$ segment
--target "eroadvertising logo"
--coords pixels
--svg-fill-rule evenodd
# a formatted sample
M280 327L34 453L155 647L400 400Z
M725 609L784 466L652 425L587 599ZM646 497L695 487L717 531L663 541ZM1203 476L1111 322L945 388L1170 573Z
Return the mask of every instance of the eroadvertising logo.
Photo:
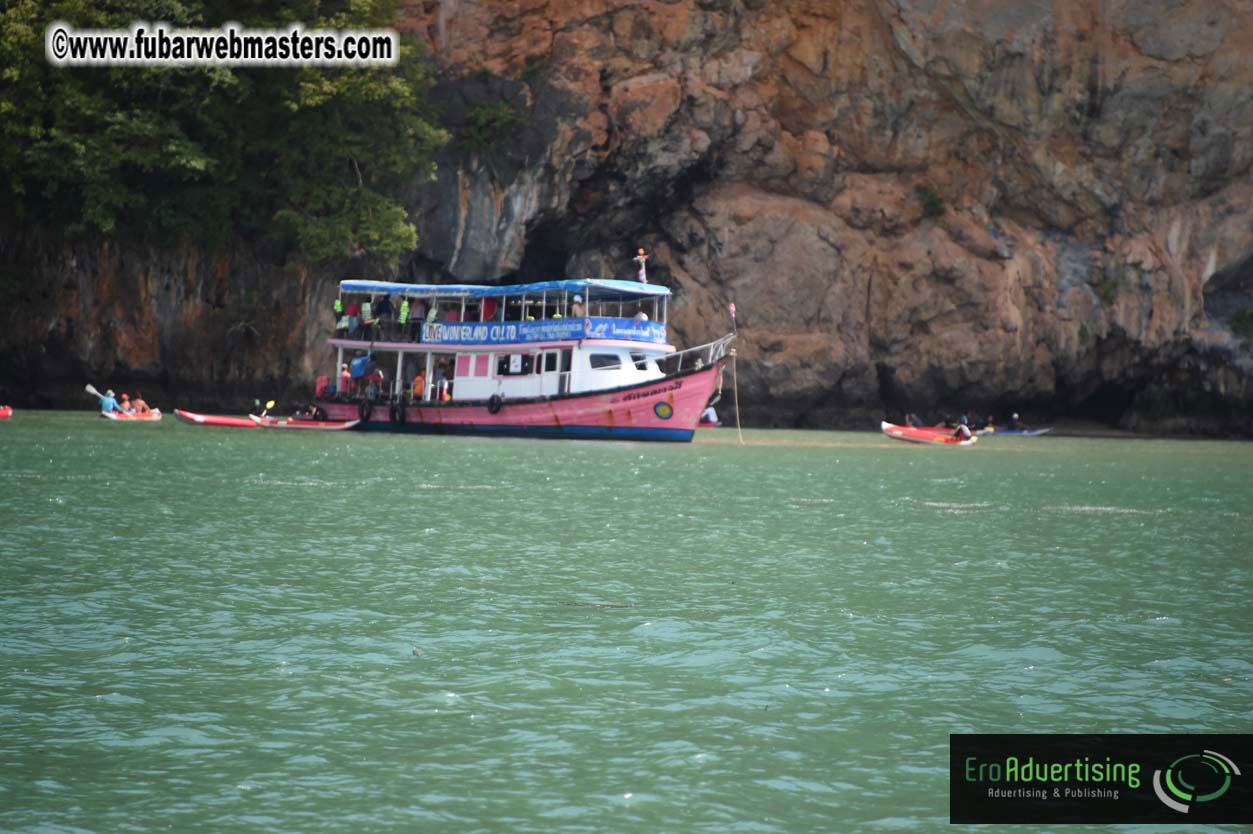
M1210 750L1206 750L1199 754L1187 754L1177 759L1163 770L1155 770L1153 776L1153 789L1162 803L1180 813L1188 813L1195 804L1208 803L1223 797L1232 786L1232 777L1242 775L1236 763L1223 754Z
M1170 735L1024 734L955 734L950 736L950 821L956 823L1163 823L1168 822L1253 823L1253 787L1241 772L1253 758L1253 735L1182 734Z

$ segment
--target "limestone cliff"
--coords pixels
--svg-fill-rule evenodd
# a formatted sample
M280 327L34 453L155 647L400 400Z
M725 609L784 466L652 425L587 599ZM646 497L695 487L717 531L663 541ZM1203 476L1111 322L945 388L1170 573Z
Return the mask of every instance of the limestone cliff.
M676 343L693 344L725 330L727 301L739 308L739 396L747 419L760 425L865 426L882 413L970 409L1104 416L1131 428L1253 433L1248 335L1253 273L1253 0L650 0L406 0L397 26L425 40L443 75L438 97L454 134L479 106L506 101L526 116L518 128L484 151L455 141L441 156L439 178L414 192L421 247L400 277L490 282L514 276L629 274L629 253L638 245L652 251L653 277L673 287L672 326ZM60 277L59 307L73 297L80 317L62 352L91 369L123 368L165 374L172 385L309 383L329 320L321 314L334 276L283 275L279 291L258 264L205 264L191 254L154 265L144 255L103 251L68 268L44 252L37 259ZM270 315L250 334L226 308L203 313L216 281L257 288ZM115 337L101 306L115 282L144 305ZM201 356L219 353L233 338L257 340L253 352L230 351L240 369L208 371ZM59 333L66 325L39 321L33 329Z

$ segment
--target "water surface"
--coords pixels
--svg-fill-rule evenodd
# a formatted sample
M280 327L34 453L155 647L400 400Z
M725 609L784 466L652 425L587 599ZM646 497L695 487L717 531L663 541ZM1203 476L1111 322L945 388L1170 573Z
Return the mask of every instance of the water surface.
M0 503L0 720L0 830L124 832L128 831L795 832L947 830L949 732L1228 732L1253 728L1253 619L1249 615L1253 446L1247 443L1042 437L986 439L968 450L913 447L873 433L747 432L702 429L693 445L288 433L106 422L79 413L21 412L0 429L0 469L10 486Z

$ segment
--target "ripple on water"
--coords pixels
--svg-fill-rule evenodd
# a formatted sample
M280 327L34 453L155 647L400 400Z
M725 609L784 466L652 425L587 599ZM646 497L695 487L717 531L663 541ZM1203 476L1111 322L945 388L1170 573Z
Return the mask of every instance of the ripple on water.
M1250 501L1250 450L1240 444L1137 447L1053 437L1048 445L983 446L968 454L916 454L855 435L764 433L769 445L670 445L485 442L436 437L268 437L161 425L144 440L56 414L0 458L18 489L2 500L0 639L6 648L1 829L130 831L155 818L177 830L700 831L935 830L947 824L947 735L952 732L1172 732L1183 726L1238 730L1246 724L1253 667L1246 596L1253 531L1238 523ZM141 482L113 474L115 460L132 461L151 477Z

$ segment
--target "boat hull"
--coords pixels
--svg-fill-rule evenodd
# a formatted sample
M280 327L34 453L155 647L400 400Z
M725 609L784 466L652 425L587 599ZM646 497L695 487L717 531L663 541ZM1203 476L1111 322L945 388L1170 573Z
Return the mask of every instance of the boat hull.
M101 412L100 417L107 419L122 422L145 422L158 421L162 419L162 415L159 409L155 409L150 412L145 414L109 412L110 413Z
M1043 435L1052 431L1052 427L1020 430L998 429L993 429L983 430L979 432L980 436L986 436L1031 437Z
M493 404L485 401L428 403L407 406L326 400L317 402L331 420L360 420L356 430L427 433L691 442L700 415L718 384L726 360L720 360L706 367L646 383L609 390L552 397L500 401L494 414Z
M353 419L340 421L302 420L284 418L264 417L249 415L249 419L256 425L262 428L283 430L326 431L339 431L350 430L358 425L359 420Z
M0 420L6 420L10 418L13 414L13 410L11 406L4 405L6 406L0 406Z
M968 439L960 440L952 435L952 430L945 429L919 428L910 427L881 422L881 429L883 433L892 438L918 444L945 446L968 446L976 443L977 437L973 436Z
M257 428L257 424L247 417L234 417L219 415L207 415L176 409L175 414L179 420L190 425L222 427L249 428Z

